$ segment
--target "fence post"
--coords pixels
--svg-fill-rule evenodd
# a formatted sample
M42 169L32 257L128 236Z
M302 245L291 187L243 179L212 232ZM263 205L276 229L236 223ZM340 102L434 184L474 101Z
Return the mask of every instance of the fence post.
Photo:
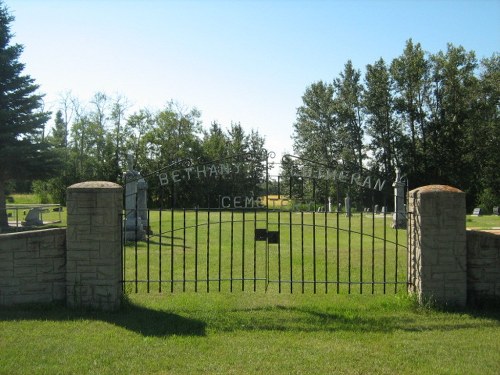
M80 182L67 188L67 242L66 265L66 301L68 306L108 310L113 310L120 307L122 296L121 219L123 203L122 187L114 183L99 181Z
M418 188L409 192L409 199L410 225L408 229L409 242L409 291L417 294L419 302L431 301L441 305L465 306L467 290L466 253L466 224L465 193L453 187L442 185L431 185Z

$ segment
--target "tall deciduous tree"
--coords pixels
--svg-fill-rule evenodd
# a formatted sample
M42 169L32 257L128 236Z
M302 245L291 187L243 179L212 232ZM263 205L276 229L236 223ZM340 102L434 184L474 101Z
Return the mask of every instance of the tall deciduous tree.
M398 124L394 117L394 106L392 94L392 83L389 71L385 62L382 58L372 65L367 65L365 78L366 86L363 103L366 116L366 122L365 124L370 140L368 147L373 154L372 159L373 167L384 174L386 178L392 177L395 169L395 165L401 166L401 159L399 154L401 134Z
M11 44L12 35L10 25L14 18L10 15L6 6L0 1L0 161L0 229L8 226L5 204L5 185L8 180L16 178L37 178L51 172L51 167L55 167L56 157L51 151L50 144L41 141L44 126L50 117L50 113L42 111L42 95L36 93L39 87L29 75L23 75L24 64L19 61L23 48L21 44Z
M335 79L333 84L335 91L334 107L336 112L339 123L339 134L342 141L342 161L349 164L358 166L360 169L363 165L363 161L365 157L363 149L363 120L362 99L363 87L361 83L361 74L359 70L354 69L352 62L349 59L344 68L344 71L340 73L339 78Z
M448 184L458 187L467 191L472 170L472 166L466 156L470 150L470 146L466 140L467 129L475 125L474 112L475 102L473 98L477 91L477 79L474 74L477 64L474 52L468 52L462 47L456 47L449 43L446 53L441 51L431 56L432 82L431 111L429 128L431 136L430 140L432 148L430 158L432 162L432 168L430 177Z
M315 161L335 166L341 157L342 144L339 135L338 122L335 116L333 96L334 90L332 85L319 81L307 87L302 99L303 104L297 110L297 119L294 125L294 132L293 136L295 153L300 156Z
M390 68L391 74L394 81L394 105L399 120L402 123L405 134L409 139L406 155L404 155L403 167L412 180L418 184L423 183L425 174L427 169L427 145L428 141L427 128L426 103L428 103L428 98L430 87L430 67L420 43L414 44L411 39L406 42L406 45L402 55L392 61Z

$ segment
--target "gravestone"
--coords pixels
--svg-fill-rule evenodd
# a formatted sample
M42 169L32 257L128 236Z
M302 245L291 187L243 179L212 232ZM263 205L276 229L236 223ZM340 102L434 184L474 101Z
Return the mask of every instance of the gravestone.
M472 215L476 216L480 216L481 214L481 208L477 207L479 208L474 208Z
M138 171L134 170L133 160L133 156L129 154L127 158L127 164L128 170L124 173L125 189L125 241L131 241L144 240L146 235L147 227L147 184Z
M350 197L347 195L345 199L345 205L346 217L350 217L351 215L351 206Z
M378 204L374 206L374 213L377 214L379 213L379 205Z
M43 210L42 208L36 207L35 208L31 208L25 218L25 219L26 220L21 223L23 226L39 226L43 225L43 221L41 218L41 214Z
M405 184L401 179L399 167L396 170L396 179L392 186L394 187L394 205L393 222L392 227L396 229L402 229L406 228L407 221L406 218L406 209L404 201Z
M500 214L499 211L499 207L497 206L495 207L493 207L493 215L494 215L498 216Z

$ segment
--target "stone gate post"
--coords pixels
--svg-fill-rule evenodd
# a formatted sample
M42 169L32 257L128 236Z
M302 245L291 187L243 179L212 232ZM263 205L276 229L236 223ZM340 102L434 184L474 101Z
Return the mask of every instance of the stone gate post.
M123 207L122 187L114 183L99 181L90 181L76 184L69 187L67 191L67 243L66 266L66 300L68 306L112 310L119 308L122 297L122 291L121 218Z
M410 292L417 293L420 302L429 300L441 305L465 306L467 293L466 246L466 221L465 194L461 191L453 187L441 185L431 185L418 188L410 191L408 200L410 217L410 224L408 228L408 237L409 264L408 275Z

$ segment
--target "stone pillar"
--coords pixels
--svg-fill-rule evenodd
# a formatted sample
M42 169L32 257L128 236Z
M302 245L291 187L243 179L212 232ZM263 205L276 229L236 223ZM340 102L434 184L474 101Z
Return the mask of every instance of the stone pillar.
M441 185L431 185L415 189L409 192L409 211L411 215L408 233L409 268L408 273L410 292L417 293L420 302L431 301L441 305L449 305L462 306L466 305L467 283L466 260L466 236L465 223L466 219L465 194L461 191L453 187Z
M123 190L121 186L111 182L95 181L77 183L69 187L67 191L67 243L66 266L66 300L68 306L110 310L119 309L122 297L122 279L121 218L123 207Z

